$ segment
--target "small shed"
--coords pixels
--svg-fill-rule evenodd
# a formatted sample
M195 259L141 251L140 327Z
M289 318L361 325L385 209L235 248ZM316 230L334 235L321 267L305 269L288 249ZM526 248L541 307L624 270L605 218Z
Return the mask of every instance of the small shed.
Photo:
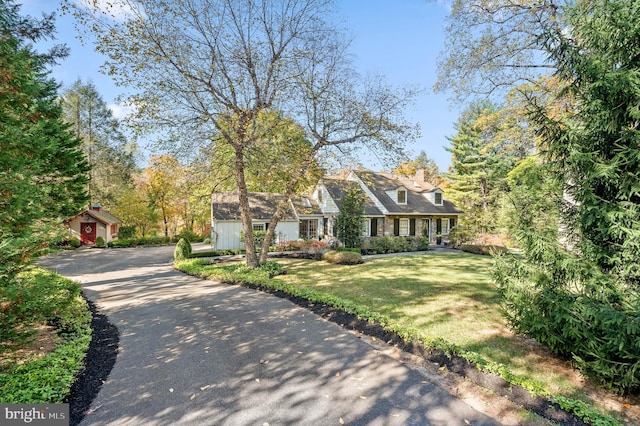
M72 236L78 237L82 245L95 245L97 237L102 237L106 243L117 239L119 228L122 223L122 221L102 208L100 204L96 203L86 210L66 221L68 227Z

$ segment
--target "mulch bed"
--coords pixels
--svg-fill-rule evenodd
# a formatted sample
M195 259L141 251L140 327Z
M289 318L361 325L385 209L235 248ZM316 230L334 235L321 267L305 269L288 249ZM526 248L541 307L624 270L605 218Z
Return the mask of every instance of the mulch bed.
M114 325L110 323L107 317L98 311L96 305L85 297L92 314L91 326L93 331L91 341L85 359L85 368L72 387L69 395L64 402L69 403L70 417L70 426L75 426L79 424L88 412L91 404L97 395L102 385L107 378L115 364L119 345L119 331Z

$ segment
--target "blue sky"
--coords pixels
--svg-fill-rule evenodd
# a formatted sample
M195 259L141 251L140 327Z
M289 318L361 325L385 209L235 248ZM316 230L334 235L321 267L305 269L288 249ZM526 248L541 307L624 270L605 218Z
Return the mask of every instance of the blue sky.
M443 1L427 0L338 0L338 12L344 19L344 24L351 32L354 39L352 49L359 73L383 73L390 83L396 85L410 84L422 87L426 90L407 112L411 120L420 124L422 137L408 148L416 155L423 149L435 161L443 172L450 164L450 154L443 149L450 144L446 137L454 134L453 124L459 116L459 110L448 101L448 94L434 94L432 88L436 78L436 60L444 45L444 21L448 11ZM89 45L84 46L77 40L72 17L59 14L56 22L58 43L65 43L71 48L71 55L53 70L53 77L65 86L70 86L77 78L94 83L105 100L118 115L122 109L115 103L115 99L122 90L113 84L110 78L100 73L99 69L104 59ZM44 12L51 12L57 8L59 2L51 0L16 0L23 5L22 13L38 17ZM378 171L382 166L374 160L365 160L365 166Z

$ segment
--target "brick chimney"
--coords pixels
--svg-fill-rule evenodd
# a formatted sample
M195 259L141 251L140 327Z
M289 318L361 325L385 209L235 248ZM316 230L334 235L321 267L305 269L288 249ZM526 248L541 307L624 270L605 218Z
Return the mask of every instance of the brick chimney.
M425 183L426 183L425 177L426 173L426 169L418 169L414 178L420 182Z
M102 212L102 206L98 203L96 203L91 206L91 210L97 211L98 212Z

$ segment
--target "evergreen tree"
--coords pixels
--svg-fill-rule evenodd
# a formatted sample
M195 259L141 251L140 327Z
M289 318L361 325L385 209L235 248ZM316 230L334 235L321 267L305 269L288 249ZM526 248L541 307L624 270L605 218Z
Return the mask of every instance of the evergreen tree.
M356 184L348 186L342 199L339 207L340 211L336 218L336 224L338 239L347 247L355 248L361 246L365 198L364 194Z
M9 1L2 1L0 5L0 75L4 76L0 81L0 280L10 282L14 276L28 261L30 257L51 235L51 231L64 219L77 213L86 202L85 186L87 181L86 174L89 169L80 147L80 143L61 118L62 112L56 101L58 86L54 80L48 77L46 67L66 54L65 48L57 47L45 54L37 54L30 43L52 36L53 30L53 15L43 17L41 21L20 16L18 6Z
M128 141L120 129L119 121L115 118L100 94L92 83L83 83L79 78L70 88L64 91L61 97L61 102L64 113L64 119L71 124L71 128L77 138L82 139L82 147L91 166L90 182L87 188L91 203L97 202L112 208L123 188L129 187L132 183L132 176L136 168L132 145Z
M455 126L457 133L449 139L452 146L446 149L452 153L452 163L449 173L445 176L452 181L448 197L466 212L461 222L461 226L470 226L473 232L480 233L495 232L497 225L496 213L500 197L505 188L505 182L506 176L513 163L513 158L502 150L501 141L498 134L499 121L498 110L491 103L485 102L471 105L463 114Z
M633 392L640 388L640 266L640 129L640 3L633 1L583 0L567 9L565 15L569 24L566 32L544 34L547 48L559 70L558 77L566 86L565 92L575 99L574 114L561 116L550 115L544 106L538 108L534 117L541 129L545 158L551 167L547 171L564 191L564 206L561 217L566 235L571 243L566 251L553 236L541 234L527 215L523 215L519 235L525 259L507 257L496 262L496 281L504 295L505 313L515 330L535 338L560 354L571 357L585 370L607 386L622 392Z

